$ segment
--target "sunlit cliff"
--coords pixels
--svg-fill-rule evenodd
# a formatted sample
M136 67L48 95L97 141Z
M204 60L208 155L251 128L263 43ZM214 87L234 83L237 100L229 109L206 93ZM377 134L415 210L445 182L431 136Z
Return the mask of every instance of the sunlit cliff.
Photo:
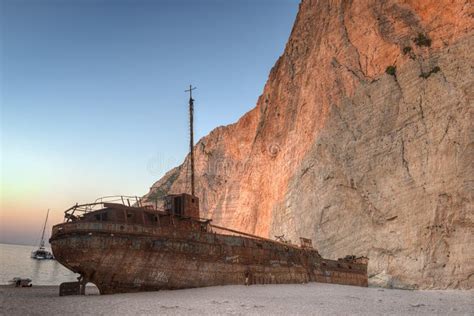
M303 0L284 53L275 64L255 108L234 124L217 128L195 145L197 192L201 202L201 217L212 218L216 224L271 238L283 234L294 242L301 236L313 239L313 244L324 257L336 258L349 254L369 256L369 277L373 284L406 288L472 288L474 284L473 138L473 42L474 10L469 1L426 0L401 1L319 1ZM183 165L172 170L156 183L146 197L151 201L169 192L189 191L187 158Z

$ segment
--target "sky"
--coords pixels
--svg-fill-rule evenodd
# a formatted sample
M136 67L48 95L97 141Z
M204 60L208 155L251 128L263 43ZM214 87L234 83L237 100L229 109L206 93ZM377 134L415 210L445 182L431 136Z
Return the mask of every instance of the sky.
M0 134L1 140L0 243L36 244L38 240L47 209L51 209L48 231L52 225L63 221L63 211L77 202L88 203L101 196L122 194L142 196L168 170L182 163L188 150L187 96L184 91L190 84L194 84L196 141L218 126L232 123L255 106L271 68L283 51L297 13L299 0L4 0L0 0Z

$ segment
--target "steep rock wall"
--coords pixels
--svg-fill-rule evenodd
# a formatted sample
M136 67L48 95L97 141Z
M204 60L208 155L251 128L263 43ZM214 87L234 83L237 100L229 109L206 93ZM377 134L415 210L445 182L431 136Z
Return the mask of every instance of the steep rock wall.
M263 236L284 235L296 242L299 236L310 237L324 257L335 258L348 254L369 255L369 273L373 284L409 288L472 288L474 284L473 137L473 9L468 1L317 1L303 0L284 53L273 68L256 108L244 115L237 123L215 129L195 146L198 195L201 201L202 216L212 218L215 223ZM189 190L187 158L183 165L172 170L156 183L145 197L151 202L167 193Z

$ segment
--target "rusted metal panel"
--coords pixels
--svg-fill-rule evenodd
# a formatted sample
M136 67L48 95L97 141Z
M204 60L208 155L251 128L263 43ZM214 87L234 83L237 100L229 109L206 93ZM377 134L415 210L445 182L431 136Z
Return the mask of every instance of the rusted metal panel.
M312 249L313 248L312 244L312 240L310 239L305 238L301 237L300 238L300 244L301 248L302 248Z
M80 282L65 282L60 284L59 293L60 296L79 295L81 294L81 286Z
M178 216L184 217L199 218L199 200L197 197L184 193L182 194L169 195L165 197L164 208L165 206L165 212Z

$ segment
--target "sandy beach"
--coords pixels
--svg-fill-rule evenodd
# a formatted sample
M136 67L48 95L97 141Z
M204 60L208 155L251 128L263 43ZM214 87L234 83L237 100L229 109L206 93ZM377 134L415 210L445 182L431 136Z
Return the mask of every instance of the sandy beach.
M34 286L30 288L17 288L0 286L1 300L0 315L150 315L154 314L173 315L325 315L329 314L346 315L380 315L384 314L397 315L415 314L420 315L474 315L474 291L413 291L377 288L365 288L317 283L299 285L224 286L183 290L111 295L99 295L95 287L88 289L88 295L80 296L58 297L58 286Z

